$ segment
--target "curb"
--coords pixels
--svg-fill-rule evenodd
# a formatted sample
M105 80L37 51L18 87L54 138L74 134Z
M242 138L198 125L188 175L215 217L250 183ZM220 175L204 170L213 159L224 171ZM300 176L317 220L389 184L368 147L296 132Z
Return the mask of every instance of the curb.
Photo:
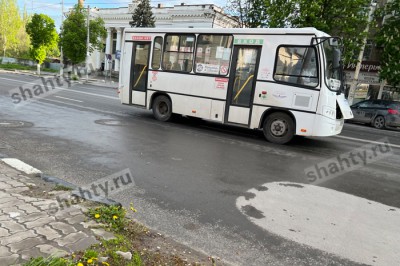
M110 206L112 205L117 206L122 206L122 204L114 200L99 196L93 195L95 196L87 197L86 194L82 195L79 191L79 187L73 184L61 179L56 177L48 176L44 175L43 172L22 161L18 159L12 158L5 158L0 160L9 166L28 175L42 178L46 182L53 183L57 185L61 185L72 189L71 194L78 197L82 198L86 200Z
M13 168L24 173L28 175L32 175L37 177L41 177L42 176L42 172L39 170L29 165L18 159L12 158L3 158L5 159L1 159L1 161Z

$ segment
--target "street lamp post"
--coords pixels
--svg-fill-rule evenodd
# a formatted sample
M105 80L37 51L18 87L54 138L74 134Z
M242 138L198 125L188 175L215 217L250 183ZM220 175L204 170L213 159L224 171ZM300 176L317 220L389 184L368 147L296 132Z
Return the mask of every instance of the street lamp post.
M349 91L348 98L348 102L351 106L352 105L354 98L356 89L358 82L358 78L363 58L364 51L366 44L369 30L369 26L372 20L374 10L375 10L376 5L377 4L372 1L370 5L370 8L368 16L368 20L367 25L364 31L365 35L358 58L358 60L355 71L353 80L352 81Z
M63 48L61 44L60 51L60 77L62 77L64 73L63 70L64 66L63 53ZM61 4L62 6L61 23L61 33L63 28L64 14L64 1L62 0Z
M87 21L87 39L86 60L85 64L86 70L86 82L88 82L89 76L89 57L90 51L89 53L90 37L90 7L88 4Z

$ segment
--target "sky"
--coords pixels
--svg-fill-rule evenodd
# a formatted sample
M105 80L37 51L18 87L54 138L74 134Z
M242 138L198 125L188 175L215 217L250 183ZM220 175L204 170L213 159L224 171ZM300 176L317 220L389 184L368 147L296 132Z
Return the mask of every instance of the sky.
M55 22L57 30L59 30L61 23L61 0L41 0L37 1L29 0L18 0L18 5L22 13L25 5L28 13L30 14L39 13L43 13L51 17ZM160 3L165 5L163 6L170 6L177 5L181 3L190 4L204 4L205 2L208 4L214 4L223 8L226 4L226 0L171 0L150 0L151 6L156 6ZM104 8L108 8L127 7L131 0L85 0L85 6L89 5L92 7ZM78 2L78 0L64 0L64 10L68 10L70 8Z

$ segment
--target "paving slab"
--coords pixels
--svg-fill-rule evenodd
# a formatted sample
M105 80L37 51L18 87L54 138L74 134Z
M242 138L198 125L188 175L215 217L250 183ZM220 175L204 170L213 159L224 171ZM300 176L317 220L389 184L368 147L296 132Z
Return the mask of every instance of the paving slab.
M0 266L21 265L32 257L43 256L57 256L61 257L73 252L85 249L98 242L96 236L103 236L108 239L113 237L112 234L97 231L93 232L89 225L97 224L88 220L84 213L85 207L79 205L75 205L60 207L55 195L53 199L44 199L27 196L26 192L35 187L33 178L39 178L41 177L28 176L14 169L0 161ZM56 212L54 212L54 206L58 207Z

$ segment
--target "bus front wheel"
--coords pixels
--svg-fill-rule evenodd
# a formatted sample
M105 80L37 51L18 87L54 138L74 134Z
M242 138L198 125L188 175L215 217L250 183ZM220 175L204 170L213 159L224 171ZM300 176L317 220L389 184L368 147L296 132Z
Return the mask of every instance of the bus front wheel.
M161 121L165 122L171 120L172 116L172 104L170 99L166 96L162 95L163 96L158 96L154 101L152 107L154 117L158 120Z
M269 115L265 120L263 126L263 132L266 139L270 142L278 144L285 144L292 140L295 133L295 127L293 119L289 115L285 113L280 112L276 112Z

